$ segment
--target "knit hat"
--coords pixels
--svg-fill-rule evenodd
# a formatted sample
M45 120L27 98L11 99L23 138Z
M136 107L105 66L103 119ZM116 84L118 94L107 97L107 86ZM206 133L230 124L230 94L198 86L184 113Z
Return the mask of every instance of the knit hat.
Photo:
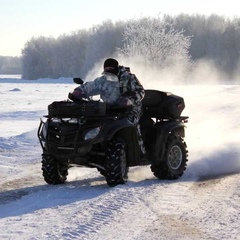
M112 73L113 74L117 75L119 70L119 65L117 60L112 58L107 58L109 59L106 59L103 66L104 70L104 72Z

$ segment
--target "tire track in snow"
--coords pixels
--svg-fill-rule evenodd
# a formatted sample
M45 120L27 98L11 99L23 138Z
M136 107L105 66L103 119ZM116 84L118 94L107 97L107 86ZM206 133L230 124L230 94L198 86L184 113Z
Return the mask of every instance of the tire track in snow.
M139 224L144 226L140 230L151 227L152 222L162 217L161 214L157 213L145 199L147 197L152 194L152 192L156 191L159 199L159 189L168 188L165 183L161 184L158 180L151 180L146 182L134 183L129 182L122 186L118 186L102 195L93 201L85 203L79 203L81 206L75 216L79 218L77 226L65 231L59 238L63 237L65 239L94 239L101 239L105 238L103 233L104 229L111 229L114 236L114 227L120 223L128 227L129 231L132 231L132 235L137 235L140 231L135 229L136 224L139 220ZM121 233L121 239L128 238L129 236L129 232L127 233ZM83 210L87 208L87 213ZM142 214L142 218L138 217ZM169 204L170 199L168 199ZM95 237L100 235L100 237ZM84 216L81 214L84 213ZM143 217L144 219L142 224Z
M234 237L238 235L240 222L239 217L240 208L239 204L240 176L239 174L227 174L225 175L214 176L210 176L201 179L193 184L190 190L189 194L193 194L197 193L197 195L193 197L193 201L192 208L195 205L198 210L198 221L192 221L192 224L200 228L205 229L206 234L210 230L206 226L214 226L214 229L210 229L212 239L216 238L217 240L221 235L221 239L239 239ZM193 220L193 216L188 214L187 218L191 217ZM223 211L219 211L220 208ZM184 215L182 219L185 219Z
M31 176L13 180L3 184L1 184L0 189L4 192L0 192L6 198L0 203L8 203L17 200L23 196L28 195L24 200L32 203L36 200L36 204L41 206L35 209L35 211L40 211L39 214L45 216L45 220L42 224L47 226L47 222L56 221L56 215L61 219L60 222L67 223L65 228L56 228L54 232L44 232L40 235L52 239L92 239L87 236L94 234L98 234L102 227L107 225L113 221L116 215L119 216L127 208L132 208L140 202L140 195L143 194L137 191L140 190L130 183L122 186L121 185L114 188L109 188L102 177L101 185L104 181L104 185L87 186L85 185L88 178L86 175L86 180L66 183L68 185L54 186L50 187L44 184L41 186L43 182L42 178L31 174ZM44 197L45 194L52 196L53 204L48 205L40 202L49 197ZM19 212L20 214L24 213L24 218L29 218L31 215L31 210L26 209L25 212ZM75 213L70 216L66 215L66 209L68 213L69 209ZM44 190L42 197L34 193ZM63 194L61 196L62 200L53 196L59 196L61 190ZM51 208L52 213L48 212L47 208ZM32 239L39 239L37 236ZM38 182L40 178L42 182ZM35 197L39 196L39 200ZM20 204L16 203L15 206Z
M87 238L92 234L95 234L99 232L103 226L108 225L115 217L115 215L119 215L127 205L133 207L139 202L138 196L141 194L136 194L136 191L132 192L124 185L123 187L119 186L112 189L108 192L99 198L94 201L88 202L84 204L80 203L81 207L78 212L79 214L79 224L76 229L71 230L67 232L63 233L62 237L67 240L68 239L91 239ZM84 208L88 209L87 213L84 215L81 214L84 213Z

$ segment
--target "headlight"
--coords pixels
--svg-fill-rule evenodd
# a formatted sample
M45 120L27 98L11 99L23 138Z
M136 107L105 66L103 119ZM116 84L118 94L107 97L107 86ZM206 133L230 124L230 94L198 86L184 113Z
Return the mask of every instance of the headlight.
M47 135L47 132L48 124L49 123L45 122L44 121L41 134L44 139L46 139Z
M84 140L89 140L94 138L98 135L100 131L100 127L98 127L93 129L92 129L86 133L85 138L84 136Z

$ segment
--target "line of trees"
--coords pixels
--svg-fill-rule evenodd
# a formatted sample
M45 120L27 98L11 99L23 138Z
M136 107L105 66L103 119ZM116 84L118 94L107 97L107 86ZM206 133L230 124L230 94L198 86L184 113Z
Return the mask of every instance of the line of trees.
M231 19L227 18L217 15L213 14L208 17L201 15L193 15L181 14L174 18L174 17L167 16L168 20L173 23L176 29L184 29L185 33L183 34L193 36L192 41L189 52L193 60L197 60L204 59L212 60L219 69L221 69L230 76L235 73L240 72L240 18L235 18Z
M224 17L216 15L207 16L201 15L195 15L181 14L176 16L165 15L162 17L146 17L124 21L118 21L114 23L110 20L106 21L87 30L80 30L68 35L63 35L57 38L47 37L39 37L30 39L25 45L22 51L22 77L26 79L70 77L78 76L85 77L89 70L100 60L106 57L115 56L120 56L134 59L139 61L147 67L150 66L159 69L170 68L178 63L187 70L192 66L194 62L204 59L212 60L215 65L230 75L240 71L240 18L228 19Z

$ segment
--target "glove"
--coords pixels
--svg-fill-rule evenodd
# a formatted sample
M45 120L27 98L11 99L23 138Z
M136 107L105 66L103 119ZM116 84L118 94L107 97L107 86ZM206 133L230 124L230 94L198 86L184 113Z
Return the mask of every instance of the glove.
M131 100L130 100L127 98L123 97L119 97L117 101L117 103L118 105L123 107L127 106L131 106L132 104Z
M74 97L81 100L81 99L85 97L85 95L82 90L83 89L77 88L76 87L72 93L73 97Z
M136 92L132 91L128 91L123 94L122 95L122 96L127 97L132 97L136 96Z

